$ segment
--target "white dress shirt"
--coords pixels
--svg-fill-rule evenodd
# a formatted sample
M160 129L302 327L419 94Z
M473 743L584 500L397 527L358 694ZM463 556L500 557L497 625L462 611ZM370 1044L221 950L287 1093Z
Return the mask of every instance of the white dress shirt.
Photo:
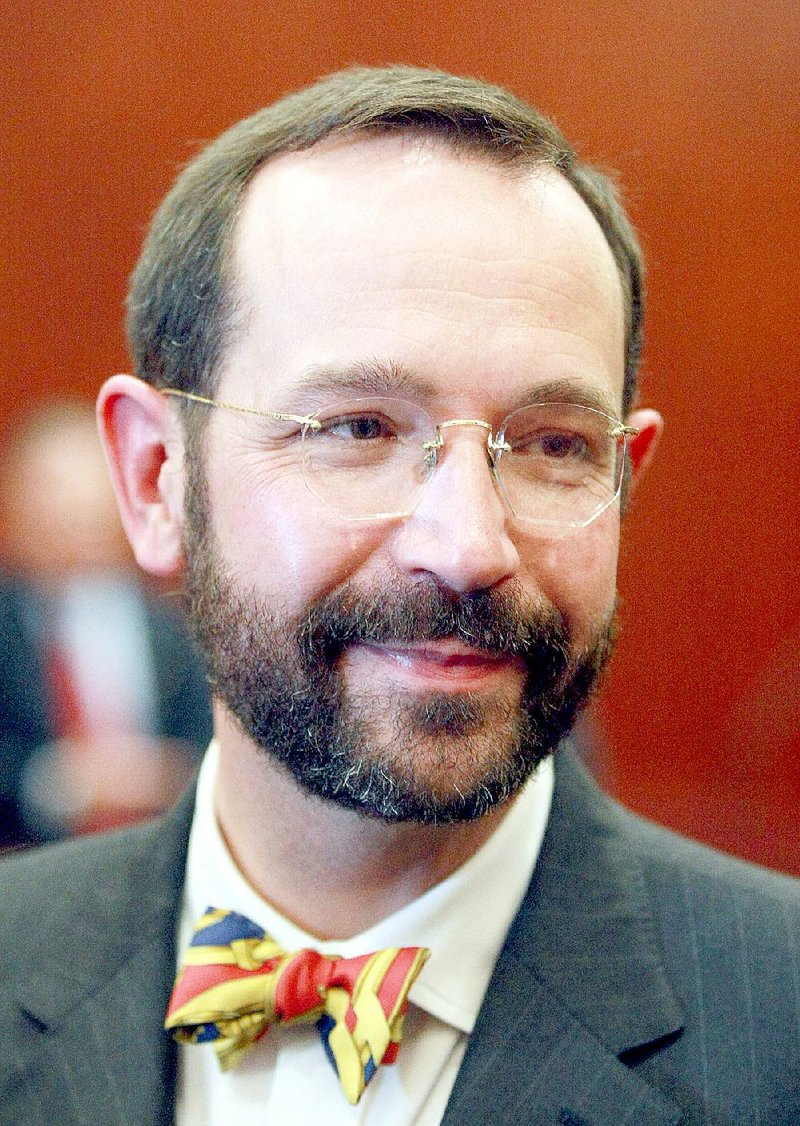
M411 989L403 1040L396 1064L381 1066L355 1108L347 1102L313 1024L271 1028L229 1072L221 1073L212 1045L180 1046L176 1126L302 1126L371 1124L375 1126L434 1126L440 1122L500 950L532 876L549 815L553 785L552 759L544 762L490 838L457 872L357 937L339 941L319 941L286 919L259 896L235 865L216 822L213 802L219 750L212 742L201 770L189 847L179 937L179 958L190 941L194 925L208 906L237 911L253 920L287 950L310 946L323 953L353 956L392 946L427 946L432 954Z

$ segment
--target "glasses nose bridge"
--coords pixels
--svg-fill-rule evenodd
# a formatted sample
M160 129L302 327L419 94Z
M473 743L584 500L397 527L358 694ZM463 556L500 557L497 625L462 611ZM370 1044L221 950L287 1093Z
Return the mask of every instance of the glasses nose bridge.
M445 448L445 431L466 428L479 431L473 443L467 443L467 448L453 461L452 470L444 469L449 482L446 489L456 488L462 502L465 495L465 489L470 490L471 506L476 510L485 507L486 499L490 493L508 508L504 490L497 475L497 464L501 451L507 449L502 432L496 438L493 426L485 420L459 417L434 424L435 436L423 444L428 484L437 476L436 471L443 464L442 458ZM482 471L476 459L477 455L484 461Z
M493 428L489 423L483 420L466 418L455 418L436 424L437 436L441 436L442 431L456 427L476 427L485 431L487 438L487 448L491 444L493 436Z
M435 438L423 444L427 457L432 459L432 467L437 466L445 444L443 432L449 429L470 427L479 429L484 431L486 436L486 453L491 465L491 456L494 449L494 435L492 426L484 420L467 418L454 418L435 424Z

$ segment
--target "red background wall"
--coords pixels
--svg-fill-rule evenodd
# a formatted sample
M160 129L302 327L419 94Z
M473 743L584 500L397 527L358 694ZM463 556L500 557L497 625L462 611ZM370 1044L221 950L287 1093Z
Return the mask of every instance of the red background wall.
M0 29L1 187L0 413L4 427L38 399L70 389L91 394L105 375L127 365L121 326L124 289L149 214L196 143L292 87L347 63L400 61L436 65L506 83L550 113L586 154L618 170L649 256L650 313L643 400L664 410L668 425L661 458L639 493L626 530L621 579L625 627L612 678L598 709L609 784L637 809L736 852L800 873L797 829L800 602L798 595L798 237L800 6L793 0L589 0L397 2L375 0L371 8L332 0L242 4L230 0L160 1L7 0Z

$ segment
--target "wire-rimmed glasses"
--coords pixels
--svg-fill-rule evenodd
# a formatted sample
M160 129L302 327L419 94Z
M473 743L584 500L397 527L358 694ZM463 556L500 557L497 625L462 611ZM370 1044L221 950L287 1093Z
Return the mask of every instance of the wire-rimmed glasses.
M569 402L541 402L522 407L509 414L495 432L488 422L460 417L437 423L418 403L386 396L361 397L335 403L303 416L239 406L174 389L163 389L164 394L251 417L265 456L295 447L308 489L321 503L343 519L362 521L405 518L415 510L426 484L444 455L446 433L459 428L477 428L486 432L486 461L498 489L514 516L525 523L556 528L583 528L593 522L619 497L623 480L628 436L639 432L595 407Z

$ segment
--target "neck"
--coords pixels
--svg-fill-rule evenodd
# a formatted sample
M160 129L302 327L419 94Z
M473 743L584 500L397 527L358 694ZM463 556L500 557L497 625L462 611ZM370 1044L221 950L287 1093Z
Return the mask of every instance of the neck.
M508 805L472 822L445 825L387 824L305 793L283 765L253 746L228 716L218 717L217 734L221 753L215 800L216 815L227 845L240 871L259 894L296 925L320 939L345 939L364 931L418 897L451 874L482 846L506 814Z

